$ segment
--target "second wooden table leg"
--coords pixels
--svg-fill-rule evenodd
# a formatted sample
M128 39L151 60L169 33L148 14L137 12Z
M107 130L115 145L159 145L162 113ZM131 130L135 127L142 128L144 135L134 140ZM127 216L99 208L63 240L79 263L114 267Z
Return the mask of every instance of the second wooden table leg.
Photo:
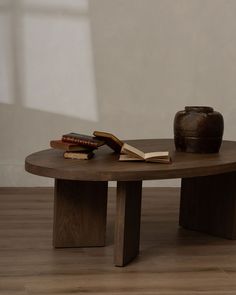
M123 181L117 183L117 201L115 233L115 245L114 262L116 266L123 266L127 264L131 261L137 256L139 252L140 230L141 205L142 191L142 181Z
M182 179L182 181L180 211L180 217L179 221L180 225L187 229L190 229L204 232L224 238L236 239L236 172L231 172L229 173L200 177Z

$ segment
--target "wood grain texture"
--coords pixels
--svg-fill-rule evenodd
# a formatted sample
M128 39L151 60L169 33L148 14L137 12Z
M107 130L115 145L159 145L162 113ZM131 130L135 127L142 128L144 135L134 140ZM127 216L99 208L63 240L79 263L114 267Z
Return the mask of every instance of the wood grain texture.
M107 147L102 147L97 150L94 158L88 161L69 160L63 158L62 151L52 149L35 153L27 157L25 163L25 169L29 172L38 175L60 179L82 180L89 181L107 181L111 180L118 181L133 181L153 179L180 178L204 176L229 172L236 171L236 142L228 141L223 142L219 153L213 154L196 154L176 152L173 140L167 139L154 139L150 140L142 140L124 141L146 152L157 151L162 151L169 150L173 160L173 164L164 164L136 162L118 162L119 155L114 153Z
M234 295L236 288L236 241L228 240L193 231L189 231L178 227L179 195L179 188L143 188L142 209L141 244L139 257L125 268L118 268L113 266L113 243L116 190L109 188L106 247L53 249L51 243L53 218L53 189L11 188L0 189L0 295L37 295L41 294L54 295L90 294L102 295L106 294L127 295Z
M105 246L106 215L107 213L107 182L92 182L64 180L59 180L55 179L55 186L54 211L54 222L53 243L54 247L77 247L100 246Z
M139 251L140 229L141 208L142 188L142 181L130 181L126 182L117 182L117 201L115 233L115 241L114 262L116 266L124 266L134 259L138 255Z
M180 211L180 216L179 221L180 225L188 229L197 230L221 237L232 239L236 239L236 172L228 173L210 176L181 179L182 181Z

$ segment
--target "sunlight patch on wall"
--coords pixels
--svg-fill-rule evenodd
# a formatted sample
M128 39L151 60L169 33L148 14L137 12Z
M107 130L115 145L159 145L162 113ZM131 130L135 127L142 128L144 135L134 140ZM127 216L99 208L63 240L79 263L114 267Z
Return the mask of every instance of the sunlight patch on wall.
M13 102L12 95L11 78L12 80L11 65L11 61L10 54L11 56L10 44L11 40L10 39L10 29L11 31L10 22L10 15L8 14L1 14L0 12L0 103L5 103L9 104Z
M48 14L45 6L45 16L41 8L39 15L36 6L32 13L26 9L26 12L23 17L23 40L24 68L23 103L25 107L32 108L40 110L79 118L92 121L97 121L98 119L92 49L89 16L84 13L83 8L81 15L78 10L78 15L71 17L69 13L54 14L51 8ZM78 5L82 5L84 9L86 1L78 1ZM53 1L55 8L58 12L57 2ZM42 7L42 1L34 1ZM58 1L61 3L67 4L67 1ZM69 1L70 4L75 3L75 1Z

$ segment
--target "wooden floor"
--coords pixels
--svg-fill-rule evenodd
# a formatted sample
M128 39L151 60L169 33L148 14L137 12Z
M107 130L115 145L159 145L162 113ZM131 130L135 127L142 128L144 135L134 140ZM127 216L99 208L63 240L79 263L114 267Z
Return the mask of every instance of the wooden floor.
M0 193L0 295L25 294L122 294L160 294L164 295L177 294L196 294L219 295L236 294L236 241L226 240L178 228L179 190L174 188L143 188L143 202L141 232L141 249L140 256L132 263L124 268L113 267L113 237L114 225L115 193L114 189L109 192L107 239L107 246L99 248L75 249L66 249L54 250L51 245L52 229L53 193L51 189L7 189L1 188Z

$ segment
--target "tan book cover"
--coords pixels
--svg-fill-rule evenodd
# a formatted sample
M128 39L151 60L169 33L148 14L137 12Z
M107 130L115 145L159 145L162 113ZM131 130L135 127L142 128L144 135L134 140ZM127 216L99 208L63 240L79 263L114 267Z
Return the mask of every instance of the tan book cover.
M109 147L115 151L115 152L120 153L121 149L123 145L123 142L114 135L110 133L101 131L94 131L93 134L95 137L105 142Z
M67 159L74 159L83 160L87 160L91 159L94 155L94 153L93 152L85 153L87 152L82 153L84 152L65 152L64 154L64 158Z

